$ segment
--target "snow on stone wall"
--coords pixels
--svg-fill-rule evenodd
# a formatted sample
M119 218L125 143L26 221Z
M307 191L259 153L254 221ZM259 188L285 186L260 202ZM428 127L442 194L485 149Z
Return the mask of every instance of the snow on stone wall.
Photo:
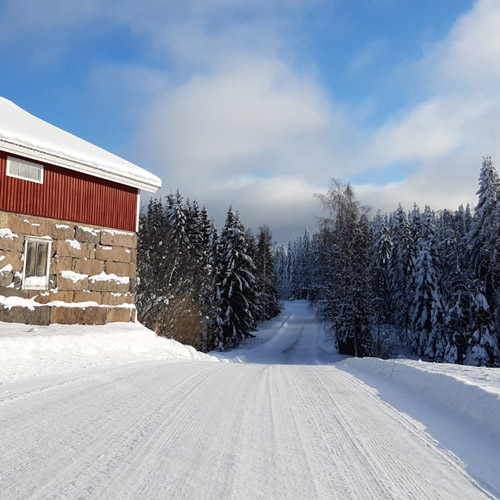
M135 321L134 295L135 291L137 240L135 234L96 227L83 226L65 221L16 214L0 211L0 321L43 325L51 323L72 324L103 324L116 321ZM22 282L24 241L26 236L34 236L52 240L52 251L49 272L49 290L22 290Z

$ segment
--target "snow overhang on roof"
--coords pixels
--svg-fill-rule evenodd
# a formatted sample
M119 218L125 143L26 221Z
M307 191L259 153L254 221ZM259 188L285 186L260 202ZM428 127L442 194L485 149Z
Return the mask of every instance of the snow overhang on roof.
M113 154L44 121L32 115L5 98L0 97L0 150L69 169L147 191L154 192L161 188L161 180L153 174Z

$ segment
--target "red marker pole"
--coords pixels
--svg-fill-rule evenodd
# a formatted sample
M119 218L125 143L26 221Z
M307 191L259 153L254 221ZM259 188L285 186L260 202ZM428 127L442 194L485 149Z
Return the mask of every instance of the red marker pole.
M156 333L157 338L159 334L159 330L158 321L156 321L156 329L155 331Z

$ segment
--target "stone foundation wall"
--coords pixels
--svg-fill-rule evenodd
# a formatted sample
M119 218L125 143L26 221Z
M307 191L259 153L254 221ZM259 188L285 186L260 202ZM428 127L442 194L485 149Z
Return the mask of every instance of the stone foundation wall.
M78 224L58 220L0 211L0 321L45 325L50 323L73 324L103 324L119 321L135 321L135 293L137 242L135 233ZM23 281L24 247L26 236L49 237L52 241L49 274L49 290L22 290Z

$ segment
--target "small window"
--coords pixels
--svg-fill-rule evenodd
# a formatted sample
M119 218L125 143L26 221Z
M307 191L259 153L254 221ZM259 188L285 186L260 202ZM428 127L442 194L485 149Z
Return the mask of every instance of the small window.
M38 183L43 183L43 165L13 157L8 156L7 161L7 176L23 179Z
M49 267L50 259L51 241L35 239L26 239L25 246L24 265L23 288L26 289L42 289L46 290L48 286Z

